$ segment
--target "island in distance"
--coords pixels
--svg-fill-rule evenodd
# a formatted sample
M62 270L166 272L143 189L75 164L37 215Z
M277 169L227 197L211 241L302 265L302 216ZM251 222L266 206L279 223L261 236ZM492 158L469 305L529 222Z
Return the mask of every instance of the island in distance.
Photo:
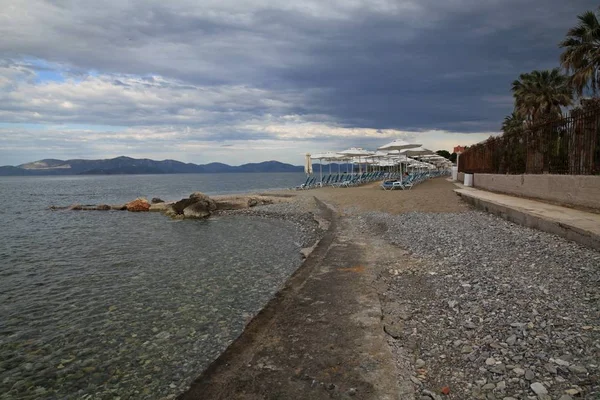
M258 163L250 163L237 166L233 166L221 163L212 163L200 165L172 160L157 161L149 159L138 159L123 156L110 159L92 160L77 159L69 160L46 159L15 166L0 166L0 176L54 175L91 175L96 174L100 175L121 174L164 174L187 173L241 173L256 172L260 173L277 172L303 172L304 167L273 161L269 161Z

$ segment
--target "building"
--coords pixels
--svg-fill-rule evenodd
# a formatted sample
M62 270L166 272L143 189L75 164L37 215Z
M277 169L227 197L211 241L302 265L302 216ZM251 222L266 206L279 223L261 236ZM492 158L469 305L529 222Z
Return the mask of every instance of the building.
M459 154L457 153L461 153L465 151L465 146L455 146L453 152Z

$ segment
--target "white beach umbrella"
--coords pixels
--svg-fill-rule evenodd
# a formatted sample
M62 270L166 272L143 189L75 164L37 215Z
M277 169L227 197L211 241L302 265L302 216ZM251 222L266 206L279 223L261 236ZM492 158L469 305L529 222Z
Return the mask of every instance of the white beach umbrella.
M393 141L382 146L377 149L380 150L399 150L417 148L423 145L416 143L411 143L401 139L397 139Z
M319 159L320 179L321 184L323 179L322 172L322 161L323 159L327 159L327 153L318 153L311 156L312 159Z
M417 148L405 149L400 151L400 153L410 157L413 156L431 155L435 153L434 152L428 149L421 147L415 147Z
M360 161L361 157L364 157L363 158L372 154L372 152L366 150L361 148L354 147L338 152L338 154L345 155L345 156L354 157L358 158L359 168L359 172L361 172Z
M336 161L338 165L338 173L340 173L340 166L339 161L342 161L347 156L345 156L331 151L327 151L327 152L322 153L323 159L329 163L329 173L331 174L331 164L330 164L332 161Z
M305 161L304 170L307 175L309 175L313 173L312 162L310 153L306 153L305 157Z

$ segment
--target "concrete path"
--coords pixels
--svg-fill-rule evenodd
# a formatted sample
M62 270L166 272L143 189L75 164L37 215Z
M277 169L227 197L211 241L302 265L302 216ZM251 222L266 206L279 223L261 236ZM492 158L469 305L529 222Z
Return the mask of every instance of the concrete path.
M533 200L489 192L456 184L460 187L454 191L466 201L480 208L511 221L523 225L559 235L587 246L600 250L600 214L592 213L559 206Z
M413 388L406 371L399 371L382 324L382 309L374 282L383 267L376 261L379 253L370 241L380 239L370 238L353 225L352 220L332 214L329 231L303 265L288 282L286 286L247 327L242 335L215 361L180 399L184 400L201 399L354 399L395 400L414 399ZM390 251L402 251L396 248L385 252L386 257L394 255Z

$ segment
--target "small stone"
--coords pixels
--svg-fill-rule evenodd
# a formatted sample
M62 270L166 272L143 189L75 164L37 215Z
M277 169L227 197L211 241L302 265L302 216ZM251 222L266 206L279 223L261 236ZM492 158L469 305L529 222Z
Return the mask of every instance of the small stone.
M463 346L461 350L461 353L466 354L473 352L473 348L470 346Z
M482 388L483 391L490 391L494 389L495 389L496 385L493 383L488 383L482 386Z
M168 332L164 331L159 333L155 336L157 339L165 340L169 338L170 338L171 334Z
M413 383L419 386L423 385L422 384L422 383L417 377L413 376L411 376L410 379Z
M552 374L557 374L557 367L552 364L545 364L545 366L544 366L547 371Z
M530 387L535 394L539 396L542 395L547 395L548 393L547 389L546 388L542 383L537 382L530 384Z
M506 371L506 366L503 364L498 364L493 367L489 369L490 372L501 375L502 374Z
M572 397L568 395L564 394L566 395L562 395L558 400L572 400Z
M517 339L516 335L510 335L506 340L506 342L507 344L512 346L513 345L516 343L516 339Z
M421 359L417 359L415 364L416 366L416 368L421 368L425 366L426 365L425 361Z
M524 370L521 368L514 368L512 372L518 376L523 376L525 374L525 370Z
M574 373L578 375L584 375L588 373L588 371L585 367L572 365L574 366L569 366L569 370Z
M505 397L501 400L517 400L516 398L512 397Z
M579 394L580 391L578 389L573 388L565 390L565 392L567 395L571 395L575 396L575 395Z
M506 383L504 380L499 382L496 385L496 389L502 391L506 389Z
M496 364L496 360L495 359L491 357L486 359L485 364L489 366L492 366Z
M531 381L535 378L535 374L534 372L530 370L526 370L525 373L525 379L529 381Z
M357 390L354 388L350 388L347 393L348 393L349 396L355 396L357 394Z
M561 359L550 359L550 361L552 361L556 364L562 366L569 366L570 364L569 362Z
M473 322L469 321L468 321L464 323L463 326L468 329L475 329L476 327L476 326Z

